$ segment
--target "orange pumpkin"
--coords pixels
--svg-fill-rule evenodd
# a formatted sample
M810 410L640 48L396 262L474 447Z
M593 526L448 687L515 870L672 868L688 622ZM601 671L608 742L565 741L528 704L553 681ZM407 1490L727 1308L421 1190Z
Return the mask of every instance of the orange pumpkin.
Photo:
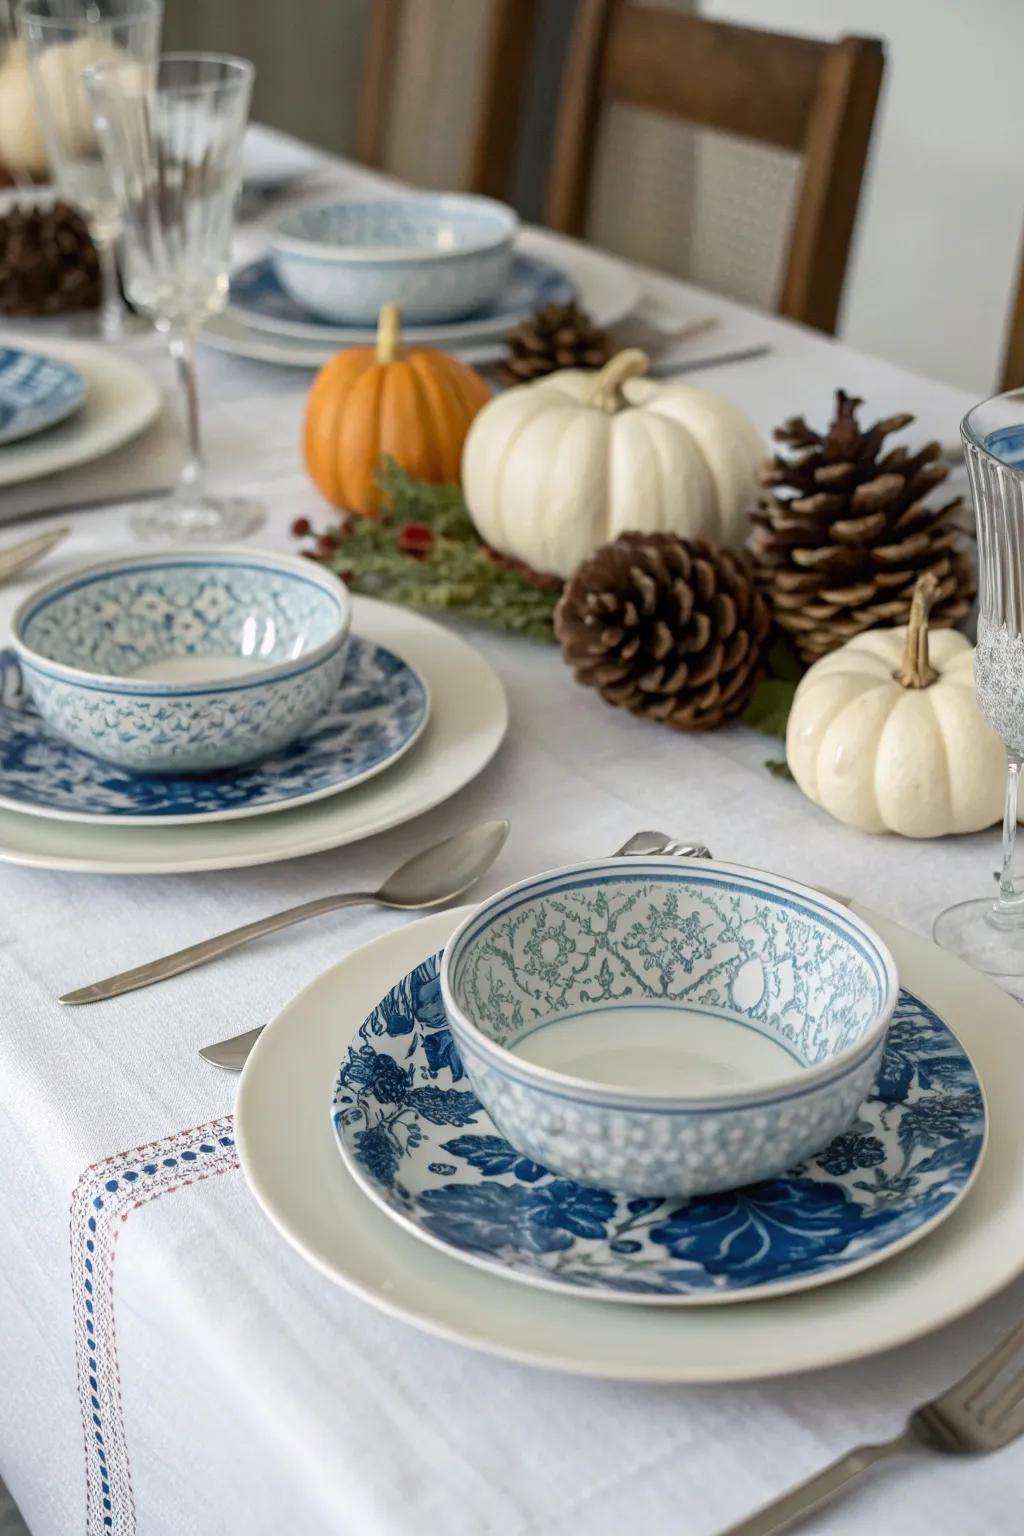
M411 476L436 483L458 483L463 443L472 419L490 397L490 386L472 367L441 351L427 348L404 351L399 347L399 314L396 305L387 305L381 310L375 347L352 348L336 355L322 368L314 382L307 403L304 437L305 462L316 486L335 506L371 515L380 501L375 476L382 456L391 455Z

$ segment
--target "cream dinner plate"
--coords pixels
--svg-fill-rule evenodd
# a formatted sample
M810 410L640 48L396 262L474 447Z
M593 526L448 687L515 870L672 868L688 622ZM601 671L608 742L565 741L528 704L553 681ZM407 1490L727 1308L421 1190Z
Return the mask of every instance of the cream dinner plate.
M5 445L0 451L0 487L19 484L91 461L114 450L142 432L153 421L161 408L161 391L145 371L115 350L97 345L51 340L48 335L42 347L46 354L71 364L81 375L86 385L85 401L72 417L38 435ZM40 351L40 342L27 340L24 335L4 340Z
M304 990L262 1034L242 1074L236 1105L235 1133L245 1177L258 1202L288 1242L324 1275L392 1315L439 1336L526 1363L604 1377L680 1383L708 1383L752 1379L835 1365L905 1343L952 1321L1001 1289L1024 1270L1024 1088L1017 1051L1024 1017L1018 1004L984 977L930 943L869 911L863 912L895 954L903 985L937 1010L964 1043L984 1086L990 1117L988 1152L971 1193L939 1230L879 1267L816 1291L706 1310L615 1306L508 1282L437 1252L403 1230L362 1193L338 1156L323 1094L349 1039L396 979L442 947L468 907L401 927L345 959Z
M579 301L599 327L608 327L632 312L640 302L641 288L637 277L625 264L605 254L565 238L555 238L541 231L527 230L517 243L523 252L561 268L572 283ZM255 360L296 367L318 368L339 349L337 343L300 339L259 330L245 323L240 315L229 311L210 320L200 333L200 341L216 349ZM475 335L467 337L464 326L455 329L451 339L431 342L458 351L471 340L472 361L481 365L504 354L503 326L485 335L486 322L478 322ZM434 333L440 336L444 328L436 327Z
M430 718L421 736L400 761L376 777L339 795L273 814L171 826L131 826L61 821L0 809L0 861L35 867L87 873L147 874L202 871L259 865L336 848L383 831L419 816L462 788L481 771L499 747L507 726L507 703L499 676L473 648L436 623L407 611L369 598L354 598L353 630L363 639L379 644L407 661L423 679L431 700Z

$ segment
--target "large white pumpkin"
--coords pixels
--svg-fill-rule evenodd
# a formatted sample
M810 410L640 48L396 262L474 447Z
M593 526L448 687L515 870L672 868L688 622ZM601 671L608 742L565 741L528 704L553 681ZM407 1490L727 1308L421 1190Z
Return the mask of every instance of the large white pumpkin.
M927 634L928 589L918 586L908 627L866 632L813 664L799 684L787 724L786 760L802 792L840 821L867 832L893 832L915 839L976 831L993 825L1002 814L1006 767L1005 747L983 718L974 698L973 648L963 635L949 629Z
M766 453L763 441L742 410L710 391L675 383L659 384L641 377L648 364L643 353L633 349L618 354L600 373L568 369L501 394L478 412L465 442L462 463L463 492L475 524L485 543L539 571L567 578L596 549L626 531L666 531L740 549L749 530L746 513L756 500L758 468Z

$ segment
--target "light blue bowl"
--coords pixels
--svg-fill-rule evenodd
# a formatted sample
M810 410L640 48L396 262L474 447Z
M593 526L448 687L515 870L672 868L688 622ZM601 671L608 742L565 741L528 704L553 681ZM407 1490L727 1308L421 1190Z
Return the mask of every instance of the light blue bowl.
M260 552L225 549L136 556L83 568L36 591L18 608L12 623L12 640L35 704L50 725L83 751L137 773L200 773L252 762L299 738L335 696L343 669L352 612L350 594L335 577L303 559Z
M280 221L271 237L271 256L280 285L306 310L335 322L373 324L385 303L398 304L404 321L413 324L460 319L488 306L508 281L519 220L513 210L496 201L476 196L424 194L383 200L343 201L295 210Z
M873 1083L898 993L896 966L884 945L857 916L811 889L739 867L670 858L614 859L577 865L522 882L485 902L457 929L444 953L440 980L449 1023L475 1093L511 1145L550 1171L628 1194L692 1196L776 1177L818 1151L847 1126Z

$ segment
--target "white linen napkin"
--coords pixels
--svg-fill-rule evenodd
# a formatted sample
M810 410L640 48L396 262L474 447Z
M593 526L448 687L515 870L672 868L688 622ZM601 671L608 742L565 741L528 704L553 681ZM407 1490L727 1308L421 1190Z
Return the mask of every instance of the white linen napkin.
M112 504L161 491L173 485L181 465L183 453L182 435L175 412L166 403L157 417L141 435L111 452L85 464L0 489L0 525L20 522L48 512L84 509L97 502Z

